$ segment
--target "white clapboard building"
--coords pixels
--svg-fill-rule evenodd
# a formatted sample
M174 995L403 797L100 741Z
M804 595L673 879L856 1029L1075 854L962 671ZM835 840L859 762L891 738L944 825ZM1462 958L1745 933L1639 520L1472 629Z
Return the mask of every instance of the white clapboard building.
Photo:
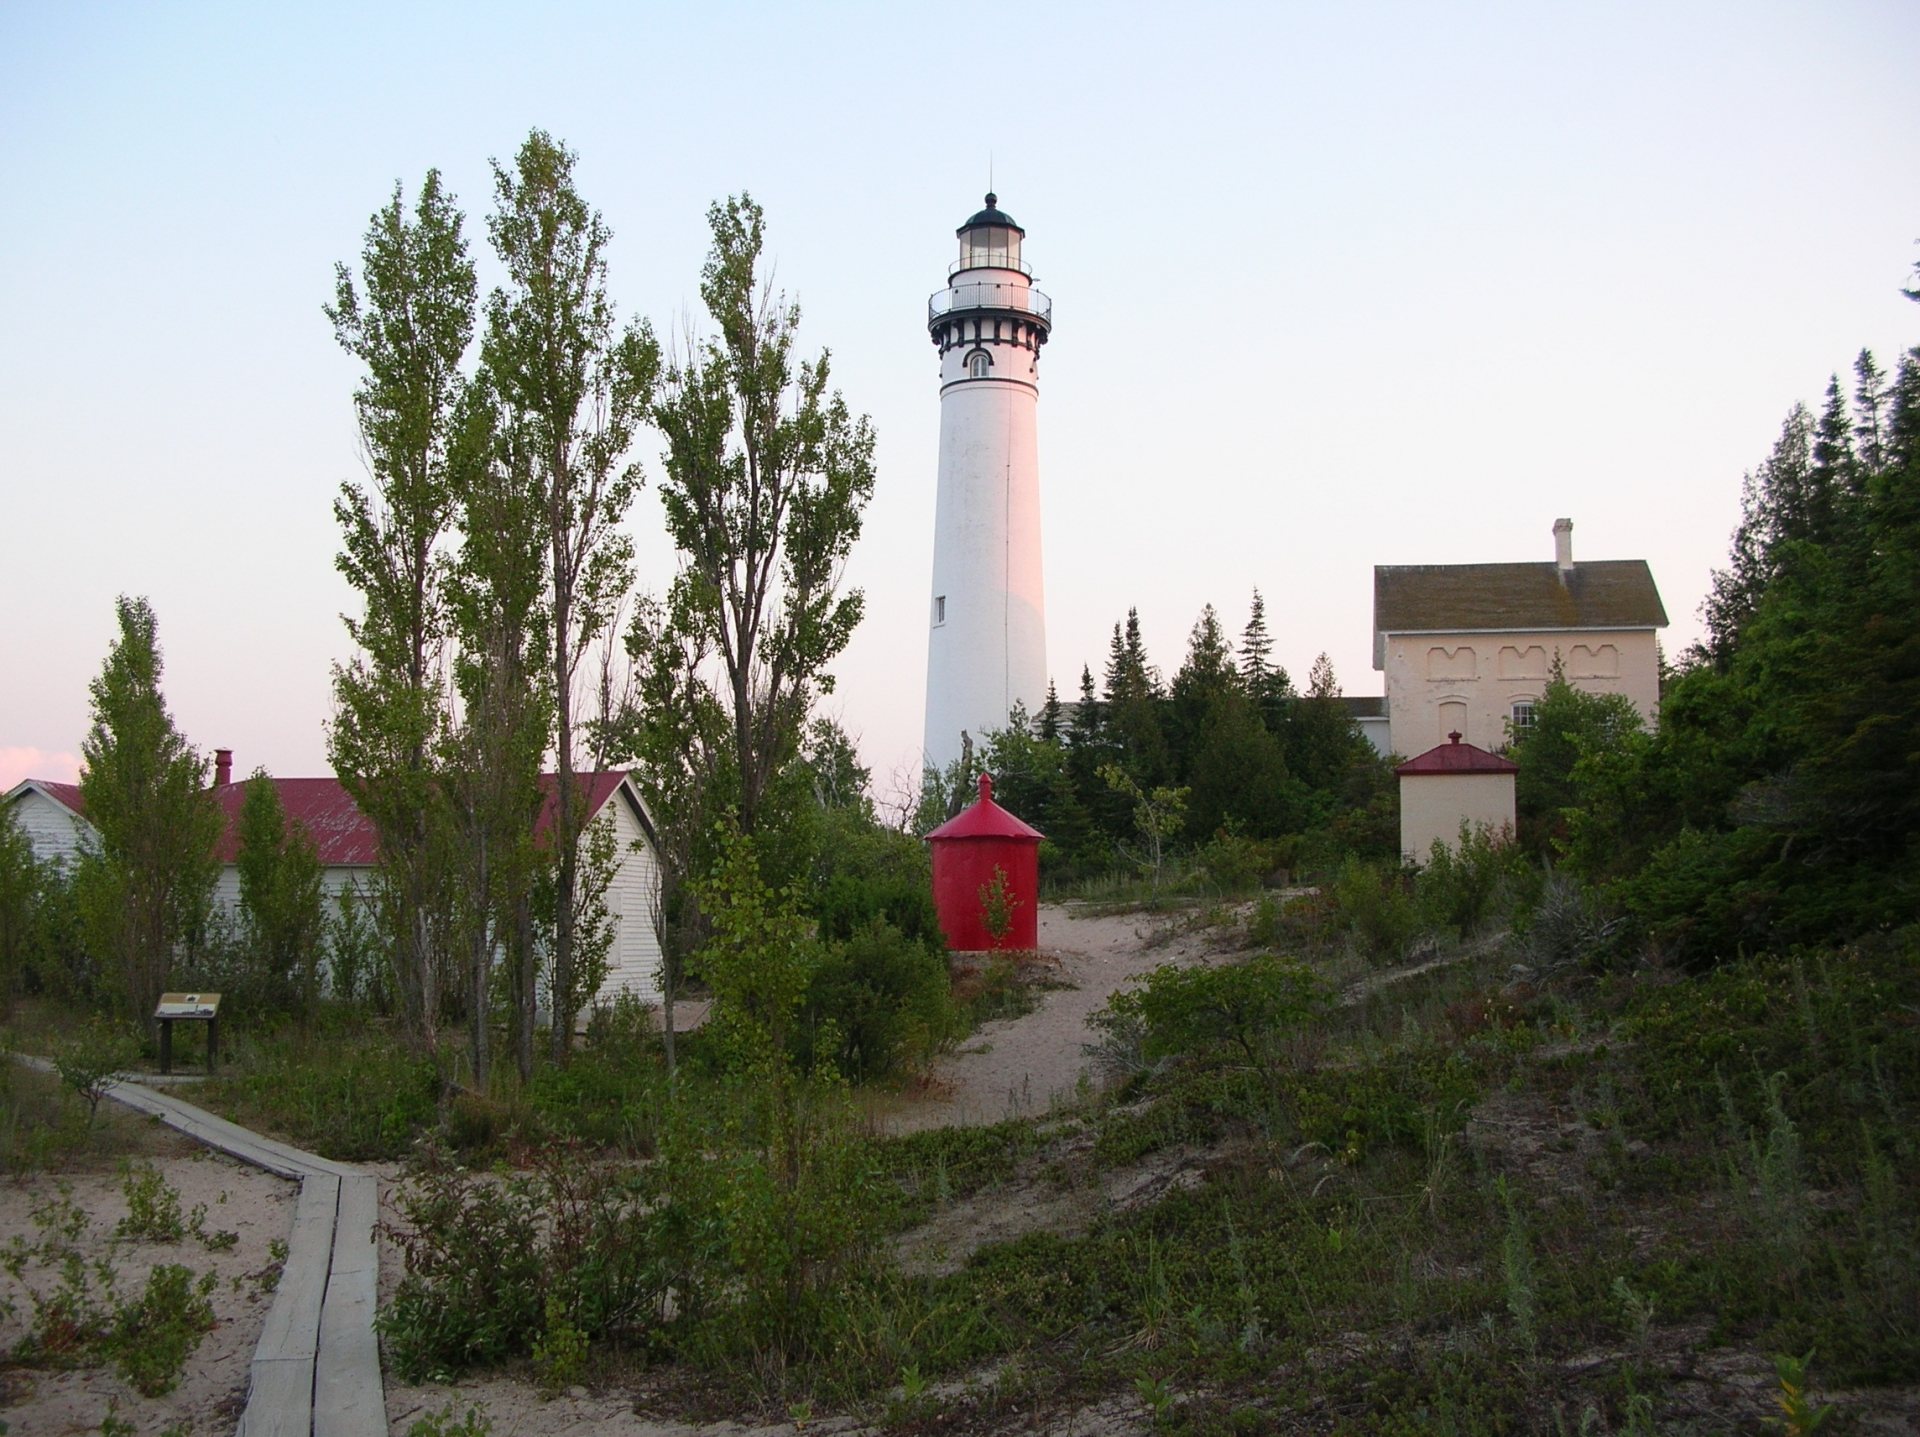
M578 775L590 822L613 831L616 868L606 899L617 929L601 1002L625 992L647 1002L658 1001L660 954L653 912L660 886L653 823L632 777L624 772L610 771ZM337 778L272 778L290 823L298 824L312 840L321 865L323 892L329 904L346 891L369 892L378 857L378 832ZM78 784L27 778L3 797L39 859L70 865L93 837ZM213 894L215 905L236 908L239 900L238 825L247 781L231 781L231 750L217 750L213 798L223 814L223 829L215 852L221 863ZM545 798L535 834L549 833L555 817L555 774L542 775Z

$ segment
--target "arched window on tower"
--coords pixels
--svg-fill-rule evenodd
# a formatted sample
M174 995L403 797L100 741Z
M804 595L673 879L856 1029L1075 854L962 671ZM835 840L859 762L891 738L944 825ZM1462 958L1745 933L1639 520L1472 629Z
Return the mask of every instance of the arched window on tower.
M976 350L967 357L968 376L972 378L983 378L990 377L992 361L988 353L983 350Z

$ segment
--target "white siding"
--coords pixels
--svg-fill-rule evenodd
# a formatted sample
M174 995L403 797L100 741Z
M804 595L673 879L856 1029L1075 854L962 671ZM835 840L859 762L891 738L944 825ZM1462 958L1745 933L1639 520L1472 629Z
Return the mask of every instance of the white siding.
M652 915L659 884L657 860L623 791L617 791L608 801L596 822L613 825L617 846L617 869L608 889L607 903L616 927L607 976L598 996L598 1002L609 1002L620 992L628 992L651 1005L660 1002L659 972L661 955Z
M91 826L63 804L32 787L23 785L13 800L15 818L28 839L36 858L43 862L58 860L71 869L82 843L92 835Z

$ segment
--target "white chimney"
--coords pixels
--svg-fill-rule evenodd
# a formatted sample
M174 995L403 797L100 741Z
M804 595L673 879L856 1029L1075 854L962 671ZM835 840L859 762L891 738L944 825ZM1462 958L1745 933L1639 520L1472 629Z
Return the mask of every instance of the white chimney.
M1572 538L1573 520L1564 517L1556 520L1553 526L1556 562L1560 577L1563 582L1574 567L1572 552Z

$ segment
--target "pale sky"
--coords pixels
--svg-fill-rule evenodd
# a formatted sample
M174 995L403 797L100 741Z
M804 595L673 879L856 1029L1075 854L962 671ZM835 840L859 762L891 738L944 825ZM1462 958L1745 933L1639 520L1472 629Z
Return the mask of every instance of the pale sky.
M837 386L879 430L879 483L850 575L869 605L828 706L858 738L881 788L919 761L939 400L924 311L991 176L1056 315L1041 367L1040 431L1050 666L1065 697L1134 604L1154 659L1171 674L1205 602L1238 634L1254 586L1265 592L1279 659L1299 678L1324 649L1350 695L1382 691L1369 662L1372 565L1550 558L1553 518L1573 517L1575 558L1647 558L1683 649L1737 513L1740 476L1766 455L1786 412L1871 346L1886 367L1920 336L1920 309L1900 297L1920 248L1920 7L1909 3L1423 4L334 6L9 5L0 18L0 516L0 779L72 776L118 592L149 595L161 624L168 701L191 742L287 777L324 773L330 662L346 652L331 496L363 473L349 400L357 375L322 314L336 260L356 263L369 214L436 165L464 207L486 285L489 169L538 125L578 150L580 188L612 226L611 293L667 333L697 312L707 204L744 188L765 204L779 279L803 304L802 348L831 348ZM631 514L645 589L664 590L673 564L651 485Z

